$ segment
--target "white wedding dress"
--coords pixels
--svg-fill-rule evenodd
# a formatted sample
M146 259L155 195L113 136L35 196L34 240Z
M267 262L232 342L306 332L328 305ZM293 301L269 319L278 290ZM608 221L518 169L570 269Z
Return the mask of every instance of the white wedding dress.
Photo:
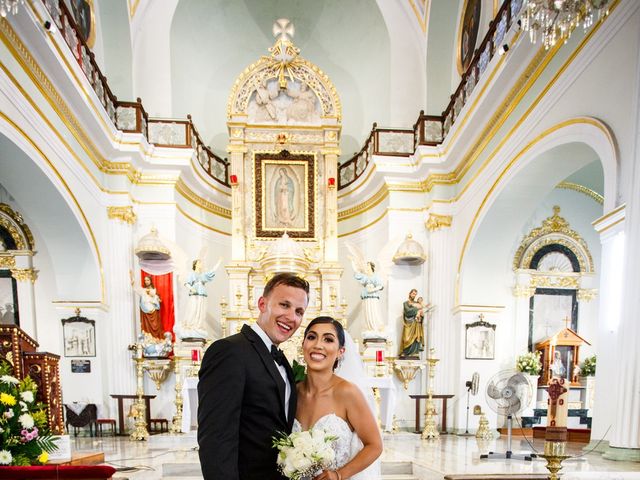
M350 427L346 421L334 413L329 413L318 419L312 428L315 429L322 429L332 435L337 437L333 444L333 448L335 452L335 457L334 464L330 467L333 470L343 467L363 448L363 444L355 432L350 429ZM361 472L350 477L351 480L378 480L380 477L379 466L379 462L376 462ZM295 418L292 431L297 432L302 431L301 423Z

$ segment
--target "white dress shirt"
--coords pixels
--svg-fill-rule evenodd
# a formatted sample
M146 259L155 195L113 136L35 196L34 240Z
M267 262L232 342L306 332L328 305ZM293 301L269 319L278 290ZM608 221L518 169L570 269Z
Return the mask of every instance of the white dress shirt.
M287 376L286 368L282 365L278 365L274 359L273 361L285 383L285 403L284 407L285 417L288 419L289 402L291 394L291 386ZM262 329L257 323L251 325L251 327L258 335L262 340L266 346L270 354L273 343L266 333Z

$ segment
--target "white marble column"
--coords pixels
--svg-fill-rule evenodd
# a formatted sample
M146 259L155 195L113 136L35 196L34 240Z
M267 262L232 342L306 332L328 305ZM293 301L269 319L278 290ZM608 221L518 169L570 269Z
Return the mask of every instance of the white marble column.
M250 167L244 168L244 156L247 151L246 147L239 144L243 137L244 133L242 129L239 127L232 129L232 142L227 149L230 155L230 167L229 174L237 177L237 184L232 184L232 217L231 221L232 225L231 257L233 261L246 261L245 230L245 218L251 218L251 214L247 210L249 203L245 203L245 193L250 191L250 182L253 181L250 173L252 169Z
M640 196L640 168L635 164L630 201L626 208L623 267L624 271L621 282L612 281L622 292L622 300L618 324L614 319L610 320L609 328L613 330L615 337L615 345L613 349L616 355L611 377L615 379L615 390L614 402L609 401L608 407L613 409L610 447L604 454L606 458L615 459L640 461L640 351L636 345L640 336L640 323L638 319L640 312L640 251L637 247L640 241L640 204L636 203ZM603 408L607 408L598 402L598 392L603 392L598 382L603 381L600 368L600 358L598 358L598 367L596 381L596 405L594 409L594 417ZM602 321L606 323L612 311L604 312L601 307ZM599 345L597 350L601 357L607 355ZM603 267L605 259L603 251Z
M130 271L133 271L133 225L136 219L130 207L108 207L107 236L104 252L105 279L107 291L106 296L109 308L106 320L108 324L103 330L107 331L106 347L108 354L103 356L103 369L106 373L106 394L134 394L136 387L134 365L127 347L136 340L134 296L130 280ZM113 402L107 397L104 403L110 406Z
M11 275L16 281L17 287L18 305L20 328L33 338L38 339L37 335L34 284L37 278L37 272L33 269L31 254L27 255L15 255L15 267L11 269Z
M452 311L454 306L455 270L456 272L453 232L451 228L451 217L431 214L427 222L427 227L430 231L428 255L428 299L435 308L431 313L429 332L427 332L427 346L435 348L437 358L441 359L436 371L435 386L437 393L447 394L454 393L458 380L455 375L451 375L447 372L458 371L458 349Z
M324 167L325 175L318 183L319 189L324 190L325 196L325 209L326 209L324 238L325 242L324 247L324 262L338 262L337 223L337 178L338 174L337 167L339 150L334 147L324 149ZM329 178L333 179L333 185L328 184Z

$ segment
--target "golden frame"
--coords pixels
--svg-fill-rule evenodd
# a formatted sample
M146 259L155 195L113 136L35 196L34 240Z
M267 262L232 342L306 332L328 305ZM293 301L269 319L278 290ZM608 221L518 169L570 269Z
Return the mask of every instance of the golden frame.
M316 171L315 164L316 157L314 153L291 153L286 150L278 152L254 152L254 186L255 222L254 229L256 238L276 238L281 236L286 232L291 238L310 239L315 238L315 200L316 192L315 181Z
M71 13L81 35L90 49L94 47L96 39L96 32L95 9L93 0L69 0L68 4L70 8ZM88 24L82 22L78 16L80 12L78 8L80 4L86 5L88 9ZM86 27L88 27L90 31L86 32Z
M482 15L482 0L465 0L460 18L456 46L456 61L459 74L463 75L473 60L474 53L476 48ZM464 30L468 29L470 20L473 20L473 25L467 33L469 41L466 52L462 52L463 46Z

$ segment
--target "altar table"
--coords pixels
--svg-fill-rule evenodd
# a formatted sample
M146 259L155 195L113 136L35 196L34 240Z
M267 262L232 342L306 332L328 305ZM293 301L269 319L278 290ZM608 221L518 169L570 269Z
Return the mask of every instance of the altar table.
M447 433L446 429L447 409L447 400L454 397L454 395L432 395L432 399L442 399L441 428L441 432L439 433L445 434ZM420 411L420 400L428 398L428 395L408 395L415 400L416 408L415 429L415 433L421 433L420 422L421 418Z
M115 399L117 399L118 405L118 435L125 435L124 415L123 402L124 399L132 399L134 400L139 397L136 395L112 394L110 396ZM151 416L150 411L150 400L156 397L156 395L143 395L142 397L145 402L145 415L147 427L147 431L150 431L150 420Z
M183 402L182 419L181 431L184 433L188 433L195 425L197 428L198 392L197 394L198 377L186 377L183 383L182 390L182 398Z

